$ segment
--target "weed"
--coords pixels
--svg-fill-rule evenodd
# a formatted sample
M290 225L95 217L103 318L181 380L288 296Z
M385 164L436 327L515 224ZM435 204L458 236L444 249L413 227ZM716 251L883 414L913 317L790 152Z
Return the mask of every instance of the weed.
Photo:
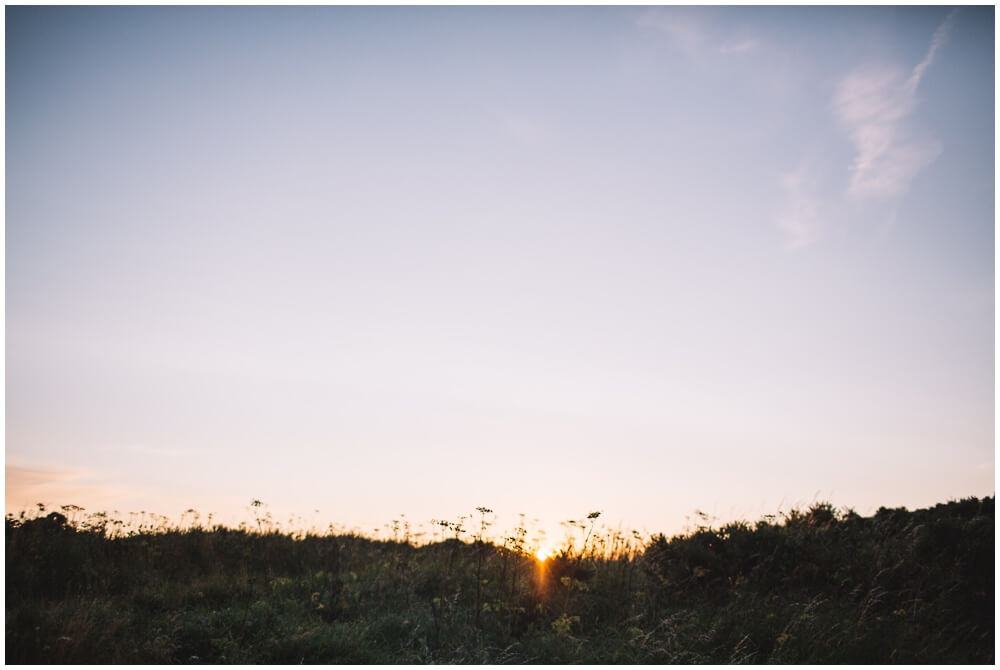
M821 503L806 510L715 527L706 514L692 531L669 538L598 526L599 511L573 522L566 544L543 562L529 551L541 543L524 518L497 543L487 537L495 516L486 506L453 522L436 522L440 536L418 546L403 514L379 541L355 532L282 532L259 499L249 505L250 523L237 528L202 523L196 510L187 510L180 525L144 511L124 519L71 506L6 516L6 655L11 663L884 663L992 663L994 659L994 499L969 499L914 511L884 508L868 518Z

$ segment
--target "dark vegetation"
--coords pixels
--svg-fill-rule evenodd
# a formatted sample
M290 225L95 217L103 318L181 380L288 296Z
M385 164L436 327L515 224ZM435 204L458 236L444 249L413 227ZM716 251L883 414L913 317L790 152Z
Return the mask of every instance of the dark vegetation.
M443 523L455 537L419 547L402 540L378 541L350 534L292 535L263 528L165 527L116 533L102 514L78 522L59 513L6 518L6 661L10 663L870 663L994 663L994 498L972 498L915 511L882 508L870 518L820 504L776 518L700 528L670 539L659 535L642 544L610 531L582 534L583 546L569 545L543 564L526 552L524 528L495 544L482 541L483 522L476 537L463 542L461 524ZM594 530L595 512L580 528Z

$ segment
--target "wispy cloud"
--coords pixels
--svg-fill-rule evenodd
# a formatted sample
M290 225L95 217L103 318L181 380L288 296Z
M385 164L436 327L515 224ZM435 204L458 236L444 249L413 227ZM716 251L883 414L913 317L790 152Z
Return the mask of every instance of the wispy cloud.
M719 47L719 52L723 54L734 54L747 52L756 49L760 44L758 39L747 39L741 41L725 44Z
M786 195L786 207L776 219L776 224L787 236L787 248L792 249L802 248L814 243L821 238L824 226L820 214L820 205L818 199L813 195L814 187L803 169L781 175L781 185Z
M907 87L914 93L925 71L932 63L936 53L946 40L952 24L955 15L958 10L954 9L949 14L933 35L928 51L924 59L915 67L907 81Z
M538 115L506 110L496 112L495 118L501 130L506 137L520 144L534 145L544 141L551 136L551 127Z
M7 465L5 469L6 473L5 506L8 511L31 507L36 503L44 503L48 505L71 504L80 504L87 507L112 501L122 496L125 491L121 487L109 486L98 480L94 474L83 470Z
M699 57L706 41L706 27L703 19L689 9L683 8L658 8L641 13L636 19L636 24L641 28L651 29L659 32L666 36L674 46L682 51L690 57Z
M850 167L851 176L847 193L854 196L893 197L905 192L914 177L937 158L943 147L938 140L918 135L908 122L918 103L916 93L921 80L945 41L955 12L953 10L934 34L926 56L907 76L901 68L869 65L846 75L838 86L833 101L834 112L855 148L856 156Z
M720 35L718 29L707 19L708 15L703 10L681 7L651 9L638 15L635 20L638 27L655 31L665 36L672 45L694 60L699 60L709 54L720 53L725 55L749 52L761 45L758 39L750 38L735 40L730 36Z

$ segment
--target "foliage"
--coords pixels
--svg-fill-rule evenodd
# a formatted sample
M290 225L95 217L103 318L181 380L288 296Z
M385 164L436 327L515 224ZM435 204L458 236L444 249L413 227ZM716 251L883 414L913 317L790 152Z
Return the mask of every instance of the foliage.
M441 522L455 537L415 547L407 538L379 541L352 534L287 534L268 526L260 516L243 528L149 525L124 533L98 514L79 520L59 513L6 519L6 661L12 663L755 663L992 663L994 659L994 498L953 501L926 510L883 509L869 519L822 504L775 519L708 526L671 538L656 536L645 544L608 529L595 533L596 511L579 523L581 548L568 541L561 553L542 563L526 552L526 531L518 527L500 546L484 539L492 511L481 507L471 519L472 541L462 541L462 523Z

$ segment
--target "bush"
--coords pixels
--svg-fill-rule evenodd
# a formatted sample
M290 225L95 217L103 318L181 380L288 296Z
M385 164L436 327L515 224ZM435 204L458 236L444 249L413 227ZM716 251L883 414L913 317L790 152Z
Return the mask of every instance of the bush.
M592 523L579 550L570 545L544 563L525 553L523 528L512 534L504 546L454 539L417 546L405 541L377 541L355 535L288 535L265 529L147 527L137 532L111 532L111 522L99 515L79 523L58 513L6 520L7 661L14 663L665 663L992 663L994 659L994 500L969 498L915 511L883 508L868 518L824 504L751 523L738 522L668 538L658 534L642 548L612 531L594 537Z

